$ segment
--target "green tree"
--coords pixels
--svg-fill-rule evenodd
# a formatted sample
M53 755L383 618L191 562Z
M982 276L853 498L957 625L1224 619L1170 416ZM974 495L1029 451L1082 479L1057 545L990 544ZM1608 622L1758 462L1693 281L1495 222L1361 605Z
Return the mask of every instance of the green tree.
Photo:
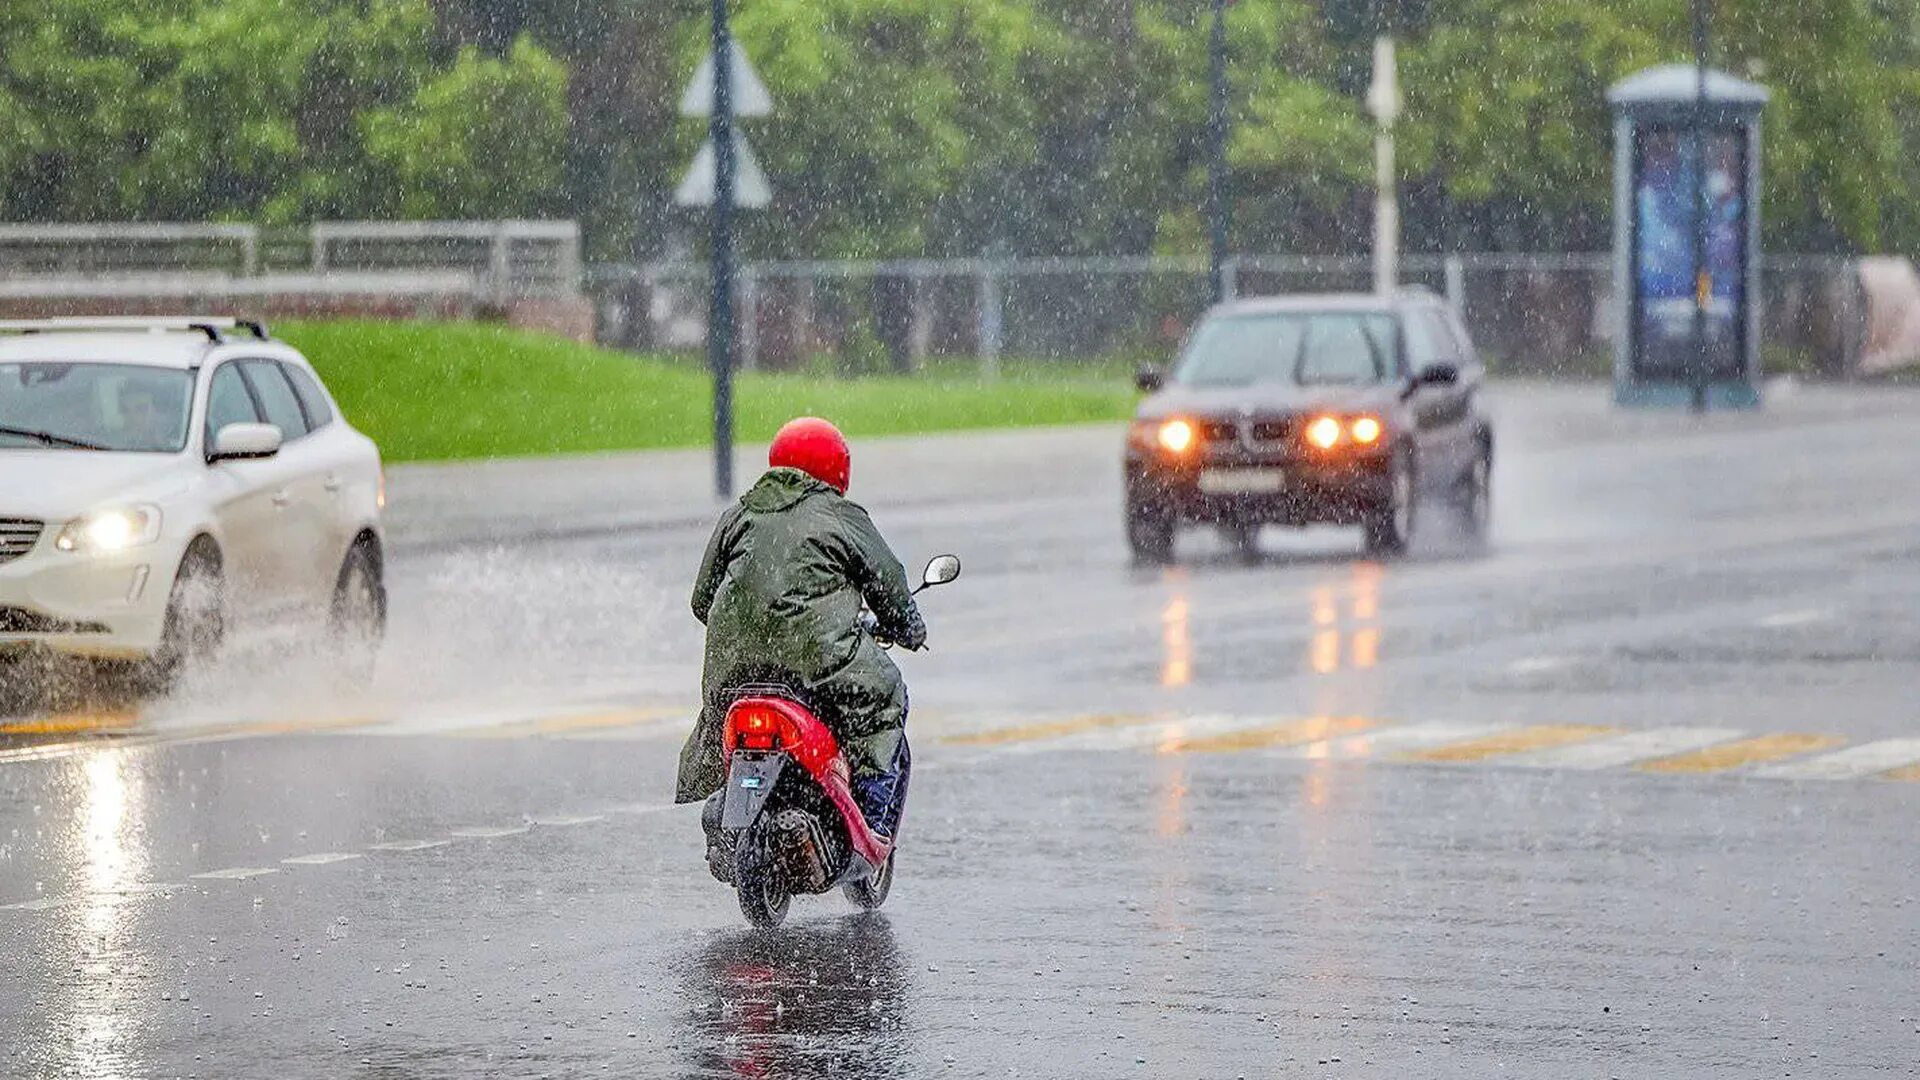
M535 216L559 210L562 155L566 131L565 68L531 40L523 36L502 59L464 48L450 69L424 83L409 104L370 111L361 118L367 147L389 212L416 218L450 217Z

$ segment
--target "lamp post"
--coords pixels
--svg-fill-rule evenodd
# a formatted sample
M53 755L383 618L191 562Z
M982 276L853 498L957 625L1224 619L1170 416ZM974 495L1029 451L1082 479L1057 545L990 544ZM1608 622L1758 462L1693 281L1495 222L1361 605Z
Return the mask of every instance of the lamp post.
M710 120L710 141L715 155L714 191L711 222L711 290L709 324L709 363L714 382L713 407L716 494L729 499L733 490L733 401L734 283L733 220L736 174L732 88L732 49L727 0L712 0L713 99Z
M1705 412L1707 405L1707 384L1710 374L1708 331L1708 310L1713 290L1712 273L1707 263L1709 222L1706 147L1708 55L1709 51L1707 0L1692 0L1692 23L1696 76L1693 127L1692 260L1695 273L1691 394L1691 406L1694 412Z
M1226 189L1227 177L1228 105L1227 45L1225 11L1234 0L1212 0L1212 21L1209 52L1210 56L1209 153L1207 200L1207 214L1210 236L1210 285L1212 302L1217 305L1227 299L1226 263L1229 225Z
M1368 107L1376 121L1375 145L1376 189L1374 224L1374 284L1376 293L1383 296L1392 294L1398 288L1399 224L1393 128L1401 108L1401 97L1398 85L1395 41L1387 22L1379 22L1380 30L1374 41L1373 74L1367 97Z

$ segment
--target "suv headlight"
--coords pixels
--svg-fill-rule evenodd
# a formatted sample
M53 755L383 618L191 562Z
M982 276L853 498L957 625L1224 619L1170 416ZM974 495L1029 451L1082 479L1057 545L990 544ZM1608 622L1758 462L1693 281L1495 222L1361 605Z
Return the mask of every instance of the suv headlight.
M61 551L106 554L122 551L154 542L160 536L162 518L160 509L150 504L97 511L71 521L61 531L55 541L56 548Z

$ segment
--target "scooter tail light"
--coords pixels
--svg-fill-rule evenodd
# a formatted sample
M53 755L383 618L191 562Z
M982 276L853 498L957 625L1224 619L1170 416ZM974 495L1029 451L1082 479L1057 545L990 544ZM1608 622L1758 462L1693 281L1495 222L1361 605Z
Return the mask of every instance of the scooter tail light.
M740 747L755 750L769 750L774 748L786 725L785 717L775 710L762 707L746 707L734 711L730 718L730 725Z

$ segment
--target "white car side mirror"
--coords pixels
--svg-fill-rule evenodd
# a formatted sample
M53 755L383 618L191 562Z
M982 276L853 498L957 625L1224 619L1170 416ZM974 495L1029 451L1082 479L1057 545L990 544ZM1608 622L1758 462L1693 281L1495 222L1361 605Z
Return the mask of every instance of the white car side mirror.
M224 426L216 433L208 459L210 463L227 460L247 460L271 458L279 452L283 443L283 434L277 426L263 423L235 423Z

